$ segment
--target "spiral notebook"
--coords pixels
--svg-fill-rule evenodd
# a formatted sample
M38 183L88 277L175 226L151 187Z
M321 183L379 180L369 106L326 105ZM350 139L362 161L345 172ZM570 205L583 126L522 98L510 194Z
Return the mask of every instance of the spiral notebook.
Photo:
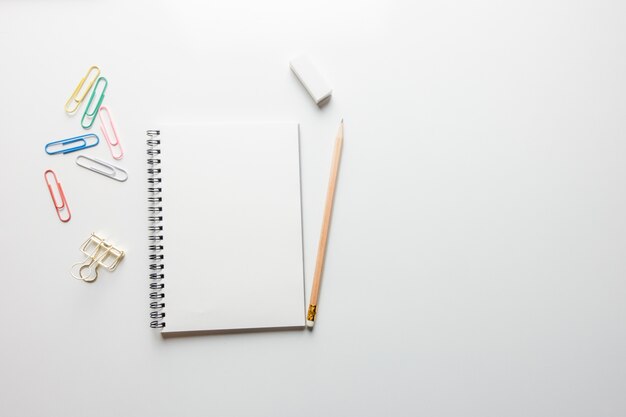
M239 331L258 329L304 328L305 322L304 280L303 269L299 148L299 129L297 123L251 123L241 124L169 125L147 132L150 249L151 327L160 328L163 334Z

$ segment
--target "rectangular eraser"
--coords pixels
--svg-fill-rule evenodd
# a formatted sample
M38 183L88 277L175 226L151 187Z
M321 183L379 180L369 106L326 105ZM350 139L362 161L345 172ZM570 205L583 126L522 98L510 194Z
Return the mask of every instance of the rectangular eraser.
M290 68L302 84L318 106L323 101L330 98L332 90L328 82L324 79L310 60L305 56L300 56L290 61Z

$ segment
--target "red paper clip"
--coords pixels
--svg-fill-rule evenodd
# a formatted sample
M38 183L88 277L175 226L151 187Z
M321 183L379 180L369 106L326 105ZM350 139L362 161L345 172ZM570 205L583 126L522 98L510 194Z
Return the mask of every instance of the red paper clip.
M112 157L117 160L122 159L124 154L111 114L107 106L103 105L100 108L98 115L101 123L100 127L104 137L109 147ZM108 123L111 131L109 135L109 132L103 116L104 112L107 115Z
M48 187L54 205L58 216L60 221L64 222L68 222L71 218L71 213L62 187L54 171L49 169L44 172L44 178ZM52 175L56 184L57 189L61 200L60 205L54 194L51 181L49 181L48 174ZM67 216L65 218L61 215L67 212Z

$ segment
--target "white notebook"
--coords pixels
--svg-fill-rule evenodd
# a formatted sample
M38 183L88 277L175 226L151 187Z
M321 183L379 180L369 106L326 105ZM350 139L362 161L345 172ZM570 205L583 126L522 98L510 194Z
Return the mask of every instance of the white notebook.
M305 323L304 278L303 269L299 148L299 129L297 123L242 124L169 125L148 132L148 180L150 208L150 244L151 326L162 329L163 333L240 331L253 329L303 328Z

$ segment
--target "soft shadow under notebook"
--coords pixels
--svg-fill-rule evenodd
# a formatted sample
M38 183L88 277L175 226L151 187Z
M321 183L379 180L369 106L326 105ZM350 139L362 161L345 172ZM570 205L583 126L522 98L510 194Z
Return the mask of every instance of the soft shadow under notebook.
M240 331L253 329L303 328L305 319L299 150L299 129L297 123L171 125L148 131L148 178L150 229L150 270L151 326L162 329L163 333Z

